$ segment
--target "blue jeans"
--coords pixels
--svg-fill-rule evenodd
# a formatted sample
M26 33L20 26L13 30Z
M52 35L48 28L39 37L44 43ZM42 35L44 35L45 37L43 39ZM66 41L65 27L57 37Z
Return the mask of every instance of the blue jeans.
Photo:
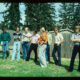
M46 48L46 44L42 44L44 45L39 45L39 50L38 48L39 52L38 50L38 55L41 67L44 68L42 67L47 67L46 62L45 54Z
M54 48L52 54L55 64L61 66L61 44L60 46L54 45ZM58 61L55 54L55 53L58 52Z
M15 55L17 50L17 59L19 62L20 58L20 41L15 41L13 47L12 60L15 60Z
M29 49L29 43L28 42L24 42L22 43L23 55L23 59L26 59L25 49L27 51L27 55L28 57Z
M51 45L47 44L46 53L45 51L46 60L50 62L50 46Z
M2 49L3 51L3 59L5 59L5 54L7 54L7 59L9 56L9 43L7 41L3 41Z
M77 53L79 53L79 63L78 70L80 70L80 45L78 46L79 45L74 45L74 46L71 59L70 64L69 70L73 70L75 58L76 58Z

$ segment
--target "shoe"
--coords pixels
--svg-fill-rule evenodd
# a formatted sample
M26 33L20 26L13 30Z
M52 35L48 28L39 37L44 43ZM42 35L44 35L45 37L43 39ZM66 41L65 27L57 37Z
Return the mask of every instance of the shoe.
M42 68L46 68L48 66L41 66Z

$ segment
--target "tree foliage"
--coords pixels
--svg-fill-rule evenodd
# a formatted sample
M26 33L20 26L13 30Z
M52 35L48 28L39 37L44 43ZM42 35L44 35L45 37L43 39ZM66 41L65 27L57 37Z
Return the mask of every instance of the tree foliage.
M48 3L27 3L25 4L26 8L25 12L26 16L25 24L29 26L31 30L37 29L38 30L41 28L39 27L44 27L50 30L54 27L55 22L54 18L55 18L54 14L55 16L55 11L54 7L50 6L52 5Z
M20 16L19 3L9 3L5 5L9 7L8 8L4 13L4 19L5 27L6 25L9 29L13 29L13 31L16 27L20 27L21 23L20 22Z

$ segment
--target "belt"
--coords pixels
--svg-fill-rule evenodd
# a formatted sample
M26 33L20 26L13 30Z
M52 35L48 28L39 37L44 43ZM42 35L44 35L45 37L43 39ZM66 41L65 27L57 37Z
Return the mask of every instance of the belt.
M57 46L56 42L54 45L55 46ZM61 45L62 44L58 45L61 46Z

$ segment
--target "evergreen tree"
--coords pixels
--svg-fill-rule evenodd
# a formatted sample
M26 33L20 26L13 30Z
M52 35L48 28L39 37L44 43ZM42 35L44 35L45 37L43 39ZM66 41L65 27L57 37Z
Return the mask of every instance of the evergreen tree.
M60 23L62 24L61 28L73 28L74 26L74 6L75 8L74 3L62 3L60 6L61 8L59 12L60 13L59 16L61 18L61 22Z
M75 5L74 18L75 22L74 20L74 26L79 25L80 25L80 3L76 3Z
M55 11L54 7L52 7L50 3L27 3L25 4L26 8L25 12L26 16L26 19L25 24L28 25L31 30L37 29L38 30L41 28L39 27L44 27L50 30L54 27L55 18L54 20Z
M16 27L20 27L21 23L20 22L20 16L19 3L8 3L5 5L9 7L8 8L4 13L4 19L5 27L6 25L9 29L13 29L13 31Z

